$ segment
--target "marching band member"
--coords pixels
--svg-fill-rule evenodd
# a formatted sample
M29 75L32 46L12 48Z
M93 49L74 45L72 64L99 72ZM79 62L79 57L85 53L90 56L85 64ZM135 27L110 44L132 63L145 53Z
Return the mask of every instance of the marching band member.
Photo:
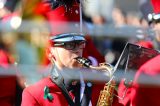
M23 92L22 99L22 106L54 106L52 105L59 106L69 106L67 105L74 106L96 106L100 92L103 88L105 84L98 84L78 81L67 83L65 83L69 81L66 81L60 73L64 68L68 68L71 69L75 68L79 68L82 66L74 59L77 57L82 57L85 50L85 46L87 45L87 41L83 34L79 33L74 33L70 32L64 33L61 29L60 31L54 30L52 36L51 36L49 41L51 45L48 49L49 51L49 58L54 64L52 67L51 73L48 77L44 78L38 82L25 88ZM77 1L76 0L72 0L68 1L67 0L57 1L53 1L51 0L52 6L52 10L47 12L46 15L51 22L51 23L51 28L55 28L52 25L56 25L53 23L56 22L58 26L61 22L70 22L79 21L79 5ZM118 103L118 99L115 98L113 102L113 106L119 106L122 105ZM85 55L90 56L88 51Z

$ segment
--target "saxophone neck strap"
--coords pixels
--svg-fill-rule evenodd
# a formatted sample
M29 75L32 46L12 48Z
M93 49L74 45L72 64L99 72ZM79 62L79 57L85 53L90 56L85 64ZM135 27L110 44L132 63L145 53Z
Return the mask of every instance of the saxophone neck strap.
M57 73L58 73L56 69L57 68L55 68L51 70L51 77L50 77L53 83L55 83L61 90L66 99L70 106L75 106L75 104L72 99L67 90L63 82L64 79L63 78L61 74L60 73L57 77ZM55 75L55 73L56 73L56 74Z

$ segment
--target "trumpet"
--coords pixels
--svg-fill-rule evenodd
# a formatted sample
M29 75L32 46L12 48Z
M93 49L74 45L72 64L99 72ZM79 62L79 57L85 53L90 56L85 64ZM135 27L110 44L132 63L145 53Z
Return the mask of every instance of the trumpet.
M112 69L113 71L113 66L109 64L104 63L100 63L100 65L98 66L93 66L91 65L91 61L88 59L82 57L79 57L75 58L79 63L88 68L94 69L95 70L104 71L108 71L109 73L110 81L105 84L104 89L100 91L100 94L98 99L97 106L112 106L113 99L114 93L113 95L115 88L116 84L114 80L113 79L113 73Z

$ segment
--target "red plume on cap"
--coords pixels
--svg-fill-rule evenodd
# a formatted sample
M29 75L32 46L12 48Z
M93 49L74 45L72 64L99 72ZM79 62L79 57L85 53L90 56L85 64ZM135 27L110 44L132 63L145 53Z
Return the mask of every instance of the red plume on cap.
M155 14L160 14L160 0L151 0L153 6L153 10Z
M52 4L50 3L45 3L47 2L40 3L37 9L36 8L36 13L43 14L45 16L51 27L51 34L54 35L64 33L68 33L70 29L68 28L70 28L69 24L73 22L78 22L80 21L79 4L79 3L74 0L71 1L73 1L72 4L65 4L65 3L69 3L69 1L65 1L64 3L64 4L59 5L54 8L52 7L54 2L52 0ZM71 30L73 31L71 32L76 32L77 31L77 28L76 31L74 30L75 31ZM48 6L50 5L50 10ZM79 32L79 28L78 26L78 32Z
M51 12L46 13L46 16L51 25L51 30L52 34L56 34L65 33L71 32L69 28L70 28L72 27L68 25L71 25L72 22L79 22L80 18L79 11L79 7L78 5L74 5L72 6L68 8L67 8L64 6L59 7L54 10L50 11ZM78 30L79 32L79 28L78 26ZM71 31L74 32L74 30Z
M65 7L64 5L56 8L56 9L50 11L46 13L46 18L47 16L48 21L55 22L72 22L79 21L80 17L78 16L80 16L79 11L79 5L77 4L73 5L75 4L71 5L70 7Z

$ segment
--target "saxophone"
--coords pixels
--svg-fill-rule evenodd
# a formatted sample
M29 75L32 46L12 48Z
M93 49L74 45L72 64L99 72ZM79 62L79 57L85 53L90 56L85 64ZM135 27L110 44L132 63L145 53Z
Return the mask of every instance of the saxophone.
M94 69L95 70L104 71L108 71L110 80L109 82L105 83L104 89L100 91L100 95L97 103L97 106L112 106L113 99L115 87L116 85L115 81L113 79L113 71L112 73L113 67L109 64L102 63L98 65L100 66L96 66L96 67L91 65L91 61L88 59L82 57L78 57L76 58L75 58L79 63L88 68Z

